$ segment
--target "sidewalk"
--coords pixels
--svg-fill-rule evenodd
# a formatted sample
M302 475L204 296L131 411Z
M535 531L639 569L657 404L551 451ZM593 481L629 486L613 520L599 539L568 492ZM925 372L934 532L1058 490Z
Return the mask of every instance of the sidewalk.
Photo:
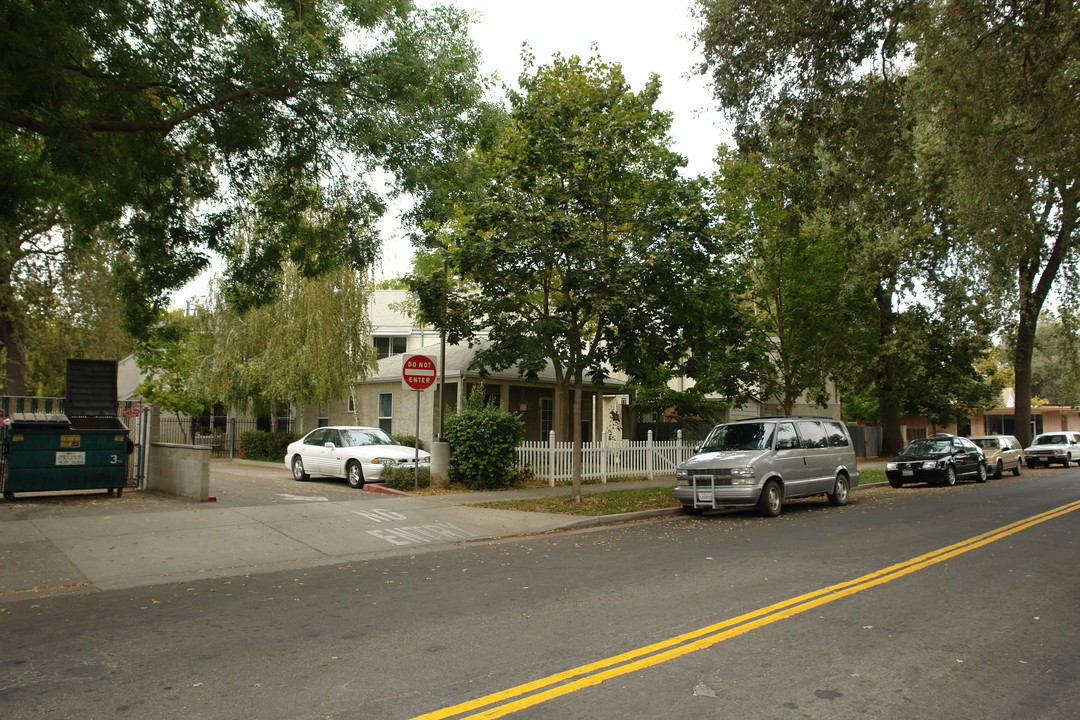
M601 518L476 508L465 505L493 500L570 494L567 487L423 496L386 494L381 486L368 486L368 492L349 491L347 501L318 498L313 502L229 507L127 490L120 499L96 493L21 495L14 500L0 503L0 601L135 587L340 563L472 541L522 535L679 512L675 510ZM671 477L653 481L585 486L584 492L672 485Z
M295 483L282 465L249 462L220 465L212 474L211 490L232 499L229 482L246 485L237 502L204 503L128 489L120 499L94 493L20 495L13 501L0 501L0 601L128 588L349 562L469 542L540 533L681 513L679 508L597 517L475 508L467 505L500 500L570 495L568 486L424 496L401 495L372 484L361 493L335 483ZM674 485L672 476L647 481L583 485L583 493ZM275 505L265 502L274 489L290 491L274 493ZM859 468L872 468L880 464L869 462ZM248 497L265 498L260 502L247 501Z

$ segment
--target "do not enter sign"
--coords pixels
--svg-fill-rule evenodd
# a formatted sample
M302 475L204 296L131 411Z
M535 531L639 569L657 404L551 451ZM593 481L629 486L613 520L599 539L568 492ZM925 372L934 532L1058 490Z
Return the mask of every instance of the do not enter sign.
M413 390L425 390L430 388L434 385L436 378L436 364L432 358L421 355L405 356L402 373L404 385Z

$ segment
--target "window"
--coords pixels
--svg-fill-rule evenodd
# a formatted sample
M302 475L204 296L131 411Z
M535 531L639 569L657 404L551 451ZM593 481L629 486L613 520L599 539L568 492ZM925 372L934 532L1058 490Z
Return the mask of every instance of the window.
M317 410L317 427L324 427L329 425L329 402L319 402Z
M540 425L542 437L546 440L553 428L553 399L548 397L540 397Z
M407 337L402 336L396 337L373 337L373 343L377 353L377 359L381 359L392 356L402 354L406 352Z
M793 423L786 422L779 424L776 434L776 449L794 449L800 447L799 439Z
M379 414L378 421L378 427L389 435L392 431L393 401L393 393L380 393L379 396L378 410Z
M292 408L290 403L284 403L277 406L276 418L277 430L284 432L290 431L292 424Z
M324 430L317 430L312 432L305 438L304 442L306 445L321 446L326 442L326 436L328 431Z
M828 443L830 447L849 447L847 434L844 431L843 427L838 423L831 422L829 423L824 423L828 439Z
M801 421L797 423L798 431L802 441L802 447L807 448L823 448L828 447L828 443L825 432L822 428L821 424L815 421Z
M354 396L350 394L348 398L347 405L347 412L352 413L356 413L356 405Z

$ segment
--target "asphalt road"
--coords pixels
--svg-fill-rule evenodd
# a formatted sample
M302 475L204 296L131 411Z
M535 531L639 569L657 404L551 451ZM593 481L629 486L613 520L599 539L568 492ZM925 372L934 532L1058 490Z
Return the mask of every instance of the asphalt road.
M373 720L424 718L904 718L1076 718L1080 697L1080 568L1076 562L1080 511L1080 468L1034 470L981 485L860 489L846 508L830 508L822 499L790 502L780 518L766 521L747 511L672 518L508 540L329 567L20 602L0 607L0 711L4 718L223 718Z

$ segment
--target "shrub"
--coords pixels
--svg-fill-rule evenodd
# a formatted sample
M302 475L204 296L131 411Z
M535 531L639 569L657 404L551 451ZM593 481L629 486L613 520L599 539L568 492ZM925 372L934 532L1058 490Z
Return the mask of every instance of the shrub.
M524 435L524 424L518 416L487 404L484 399L482 389L478 387L465 402L460 411L450 414L445 420L444 431L451 448L449 474L451 480L461 482L478 489L497 489L510 486L514 482L517 463L517 449Z
M430 486L430 469L422 466L417 473L412 467L394 466L388 466L383 469L379 477L383 484L387 487L403 491L410 491L416 488L426 488Z
M244 458L255 460L280 461L284 458L288 444L300 438L296 433L257 431L245 431L240 434L240 445Z
M414 435L395 434L391 436L394 440L402 445L409 447L416 447L416 439ZM422 439L419 443L419 449L426 451L427 449Z

